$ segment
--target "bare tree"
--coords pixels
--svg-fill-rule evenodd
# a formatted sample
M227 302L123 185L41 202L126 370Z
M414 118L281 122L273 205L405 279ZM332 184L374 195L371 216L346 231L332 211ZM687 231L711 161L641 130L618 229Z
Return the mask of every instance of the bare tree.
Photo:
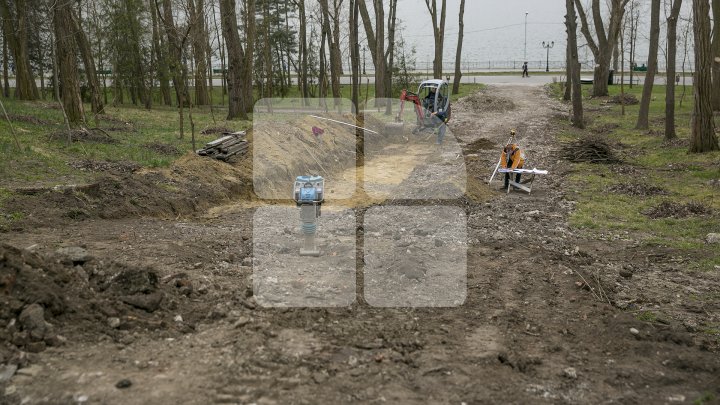
M672 6L671 12L667 19L667 75L665 121L665 140L671 140L677 137L675 123L675 87L676 65L677 43L677 26L682 3L682 0L674 0Z
M720 57L720 0L711 0L713 21L712 40L711 46L713 58L712 71L712 105L714 111L720 111L720 61L714 59Z
M52 9L53 17L53 21L56 43L56 58L59 70L58 73L61 92L63 110L67 119L67 122L70 127L76 127L85 121L83 107L80 95L80 89L78 77L76 45L74 41L74 27L72 22L73 4L73 0L56 0Z
M655 76L658 69L658 52L660 32L660 0L652 0L651 7L651 18L650 39L649 46L648 67L643 88L643 93L640 106L636 129L649 129L649 112Z
M365 30L368 45L375 70L375 93L377 106L384 105L385 91L386 87L385 84L386 66L387 62L385 58L384 9L382 0L373 0L374 11L375 15L375 30L373 27L373 22L370 17L365 1L357 1Z
M247 66L246 60L249 56L246 53L241 42L238 30L238 20L236 14L236 4L235 0L220 0L219 4L220 8L222 30L228 52L227 81L229 100L229 104L228 119L234 119L239 118L245 120L248 118L247 114L248 108L252 108L252 100L247 100L245 97L247 93L246 86L252 86L251 82L247 80L248 75L245 70Z
M151 16L152 32L152 47L153 63L154 67L160 87L160 91L163 102L166 105L172 105L171 97L170 93L169 76L165 49L164 38L161 34L160 27L158 21L158 16L156 0L149 0L149 7Z
M433 74L436 79L441 79L443 72L443 54L445 30L446 8L446 0L441 0L441 8L438 16L437 0L425 0L426 5L431 17L434 37L435 53L433 63Z
M332 13L327 0L319 0L321 8L323 29L327 35L327 39L330 56L330 80L333 98L339 103L341 96L340 77L342 73L340 47L339 7L343 1L334 0L333 4ZM333 23L331 25L331 18Z
M568 37L568 47L569 53L568 64L570 67L570 75L568 78L568 84L572 86L572 102L573 108L572 125L579 128L584 128L584 119L582 99L582 92L580 80L580 64L578 55L577 40L577 19L575 10L573 0L566 0L566 25Z
M67 22L71 27L75 35L75 39L85 68L85 75L91 95L91 109L94 114L99 114L104 111L104 107L102 97L102 93L95 66L95 62L90 44L85 33L82 28L77 17L72 13L71 20Z
M711 101L712 79L712 55L709 10L709 0L693 0L693 28L695 43L695 78L693 82L695 103L692 116L692 128L690 152L699 153L714 151L720 149L716 135Z
M455 62L455 76L453 86L452 94L459 94L460 81L462 77L461 64L461 58L463 41L464 29L464 18L465 0L461 0L460 6L459 17L459 26L458 41Z
M358 3L364 0L349 0L350 17L349 22L350 31L349 38L350 56L352 75L352 87L351 98L356 115L356 118L359 114L359 88L360 68L359 45L358 43L359 35L358 27L360 23L359 5ZM358 152L362 151L362 145L358 144ZM357 133L362 136L360 132Z
M7 39L4 35L4 29L2 34L3 44L3 69L2 67L3 73L3 86L2 93L5 98L9 98L9 73L8 69L9 61L9 57Z
M3 20L2 26L5 39L13 56L13 60L15 64L15 74L16 78L15 97L19 99L28 100L36 100L40 96L32 72L28 50L28 29L26 16L28 9L28 5L26 0L0 0L0 16Z
M605 27L602 16L600 0L592 0L592 15L595 34L597 38L593 37L581 0L575 0L575 5L581 21L581 30L594 56L596 65L594 70L593 91L594 96L608 96L608 86L609 70L614 47L616 46L619 33L624 14L625 7L629 0L610 0L610 19L607 28Z
M205 105L209 104L209 100L207 80L207 68L206 49L208 41L208 37L205 19L205 4L204 0L188 0L188 8L190 20L189 24L193 25L191 30L193 58L195 63L194 70L194 79L195 101L195 105Z

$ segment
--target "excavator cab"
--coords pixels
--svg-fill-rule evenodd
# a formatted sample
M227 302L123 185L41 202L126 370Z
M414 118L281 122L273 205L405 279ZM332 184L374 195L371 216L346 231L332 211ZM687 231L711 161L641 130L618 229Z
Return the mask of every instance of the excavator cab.
M400 111L396 119L397 122L402 122L402 117L405 102L409 101L413 103L417 119L417 127L413 132L417 133L429 128L434 129L437 125L437 121L432 119L432 113L444 113L449 121L451 114L450 95L448 82L443 80L435 79L424 81L419 85L417 93L413 93L403 89L401 96L401 106Z

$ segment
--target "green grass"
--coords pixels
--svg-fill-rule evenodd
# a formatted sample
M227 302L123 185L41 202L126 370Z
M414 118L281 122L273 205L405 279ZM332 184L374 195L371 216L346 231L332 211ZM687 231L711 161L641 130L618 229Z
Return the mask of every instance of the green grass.
M77 142L68 144L64 136L50 136L65 131L62 112L57 103L50 100L31 102L8 99L2 99L6 109L13 118L12 127L17 135L21 148L17 148L11 133L11 128L4 116L0 116L0 187L5 187L6 193L13 189L23 187L53 186L59 184L80 184L92 181L93 174L73 168L69 163L81 160L88 160L136 163L144 167L166 167L183 154L192 151L190 119L185 108L184 138L179 137L178 111L176 107L162 105L159 90L154 89L152 110L147 110L141 106L131 104L129 94L123 94L124 104L113 104L117 99L109 87L107 94L106 114L129 124L132 130L118 131L107 131L116 143ZM252 125L252 113L247 121L226 122L228 95L223 96L221 87L215 86L212 91L213 110L206 106L192 108L192 113L195 126L197 148L218 135L199 135L204 128L220 126L238 130L249 129ZM103 121L97 122L89 112L91 107L85 103L87 127L123 127L122 123ZM146 147L152 143L166 144L175 147L180 153L173 155L164 155ZM482 85L463 84L460 88L460 94L453 96L453 101L480 89ZM374 98L374 85L361 87L361 99ZM299 97L297 86L289 88L288 98ZM351 87L346 85L342 87L343 98L350 98ZM16 119L19 115L32 118L40 122L29 122Z
M692 110L692 88L688 86L682 108L679 104L682 88L677 88L676 123L679 143L665 144L664 138L665 86L654 86L650 112L650 130L635 130L640 105L627 106L623 116L619 105L605 103L606 98L588 98L590 86L584 86L583 92L586 96L584 100L585 116L588 122L586 130L578 130L565 124L559 136L560 141L570 141L582 136L600 134L611 142L620 144L619 153L625 162L635 167L637 174L620 174L603 165L573 164L569 187L575 192L578 204L570 219L571 225L591 233L628 233L648 246L666 246L688 252L699 253L689 269L712 271L720 262L720 255L704 244L705 235L720 230L720 201L717 190L706 185L709 180L720 178L720 152L701 154L690 154L686 145L690 132L690 121ZM698 202L713 210L713 215L652 219L642 213L664 201L680 204ZM667 190L667 195L633 196L608 192L608 188L615 184L641 183ZM642 86L625 87L625 92L641 98ZM620 94L620 86L610 86L610 96ZM555 85L556 96L560 87Z

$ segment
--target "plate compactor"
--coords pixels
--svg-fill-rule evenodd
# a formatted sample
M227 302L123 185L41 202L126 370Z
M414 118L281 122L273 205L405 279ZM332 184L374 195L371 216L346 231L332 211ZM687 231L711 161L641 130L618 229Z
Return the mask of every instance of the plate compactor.
M294 184L294 189L293 198L300 210L300 215L301 229L304 239L303 244L300 250L300 256L306 256L319 257L320 253L316 243L315 237L317 230L318 219L321 215L321 206L324 201L324 181L323 177L317 176L298 176Z

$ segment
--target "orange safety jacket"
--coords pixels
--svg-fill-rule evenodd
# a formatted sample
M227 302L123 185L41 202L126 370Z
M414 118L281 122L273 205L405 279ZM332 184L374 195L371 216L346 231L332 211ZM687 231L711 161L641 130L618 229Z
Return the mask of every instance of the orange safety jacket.
M510 160L512 162L511 169L514 170L519 168L523 168L525 162L525 158L524 154L517 144L510 144L504 148L501 157L501 167L507 170L509 161ZM505 150L509 150L509 159L508 158L508 152Z

